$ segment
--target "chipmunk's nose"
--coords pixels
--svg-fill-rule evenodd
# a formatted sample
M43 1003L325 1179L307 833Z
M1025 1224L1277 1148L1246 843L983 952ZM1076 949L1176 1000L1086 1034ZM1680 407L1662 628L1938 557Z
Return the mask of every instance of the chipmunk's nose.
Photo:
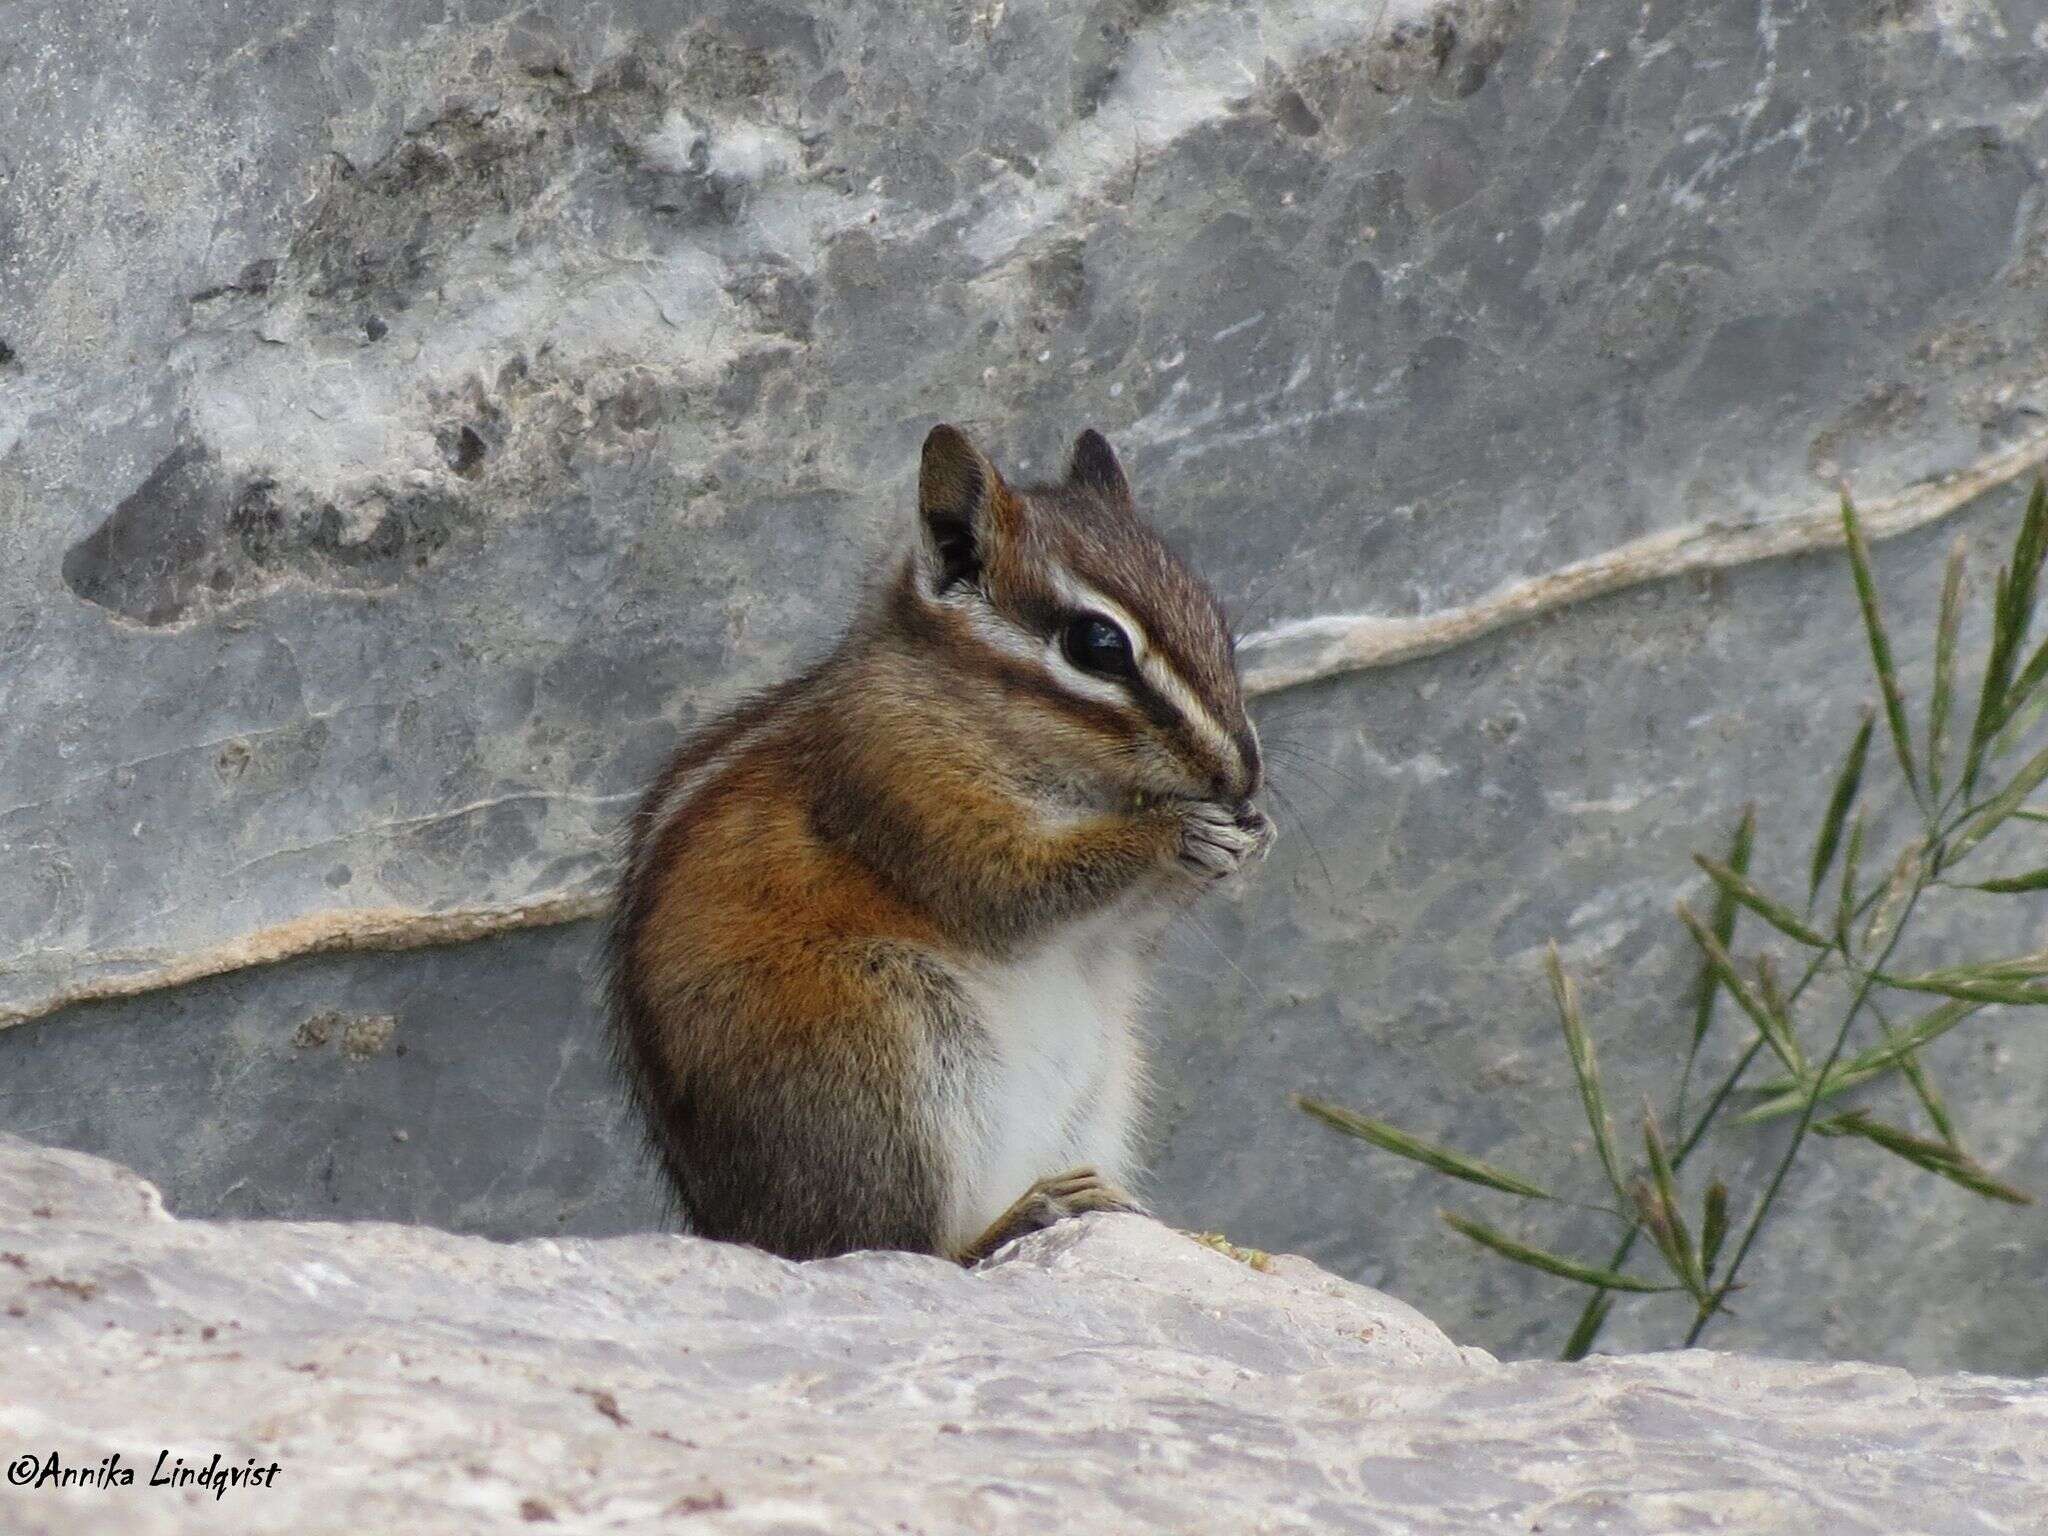
M1224 786L1229 793L1218 796L1238 803L1248 803L1261 786L1263 767L1259 742L1255 729L1247 723L1232 736L1232 742L1237 751L1240 771Z

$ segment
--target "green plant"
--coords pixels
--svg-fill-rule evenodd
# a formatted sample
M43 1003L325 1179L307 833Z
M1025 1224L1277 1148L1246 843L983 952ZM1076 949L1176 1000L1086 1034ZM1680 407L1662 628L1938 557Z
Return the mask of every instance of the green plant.
M1685 1008L1687 1043L1667 1119L1644 1103L1640 1160L1624 1158L1574 985L1552 944L1544 961L1599 1168L1620 1234L1606 1262L1581 1261L1533 1245L1467 1216L1443 1213L1451 1228L1507 1259L1591 1288L1561 1353L1577 1360L1595 1343L1618 1293L1684 1292L1694 1309L1684 1343L1693 1344L1724 1309L1796 1162L1815 1137L1856 1138L1985 1198L2025 1205L2032 1197L1995 1176L1967 1152L1919 1053L1988 1005L2048 1006L2048 951L1905 973L1891 968L1926 893L1937 886L1982 896L2048 890L2048 868L1989 878L1964 867L2004 827L2048 818L2025 802L2048 776L2048 747L2037 750L1999 780L1996 769L2048 704L2048 639L2026 654L2048 539L2048 484L2037 483L1993 593L1987 655L1967 736L1953 741L1965 557L1960 539L1946 563L1923 731L1915 737L1861 528L1846 496L1841 507L1845 542L1879 697L1853 733L1815 828L1803 902L1776 897L1750 878L1757 817L1746 809L1723 858L1694 855L1712 888L1711 910L1676 909L1700 956L1698 980ZM1700 1190L1693 1223L1679 1175L1716 1125L1748 1125L1796 1116L1791 1138L1762 1187L1748 1195L1739 1232L1730 1219L1737 1197L1717 1178ZM1336 1129L1458 1179L1530 1201L1557 1199L1532 1182L1343 1107L1296 1094L1295 1105ZM1911 810L1910 827L1881 865L1871 859L1874 821L1859 808L1880 715ZM1750 1038L1700 1108L1687 1104L1704 1043L1729 1003ZM1834 1108L1842 1095L1877 1084L1902 1084L1928 1125L1926 1135L1862 1108ZM1737 957L1736 929L1743 918L1801 958L1788 986L1768 953ZM1648 1277L1625 1268L1646 1235L1663 1273ZM1891 1010L1924 1004L1925 1011L1897 1024Z

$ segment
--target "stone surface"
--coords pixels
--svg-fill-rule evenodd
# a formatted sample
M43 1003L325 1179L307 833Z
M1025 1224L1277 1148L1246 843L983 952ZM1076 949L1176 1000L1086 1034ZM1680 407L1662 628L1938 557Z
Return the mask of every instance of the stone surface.
M619 814L681 728L823 643L903 511L915 444L934 418L963 420L1027 474L1086 422L1111 433L1151 504L1249 627L1334 610L1425 613L1659 529L1810 508L1839 473L1877 495L2006 443L2043 410L2048 11L2036 0L1814 4L1057 0L1028 5L407 4L341 9L60 3L24 9L0 47L0 848L0 1005L336 908L490 906L602 883ZM1444 1187L1300 1119L1289 1090L1351 1102L1589 1196L1584 1141L1535 959L1553 936L1583 981L1619 1103L1670 1082L1689 962L1667 908L1747 798L1765 806L1764 867L1796 883L1804 828L1867 685L1840 562L1819 556L1622 594L1406 667L1303 687L1260 704L1288 837L1258 880L1180 935L1160 1010L1159 1208L1423 1300L1457 1338L1515 1354L1554 1349L1575 1297L1466 1248L1433 1221ZM304 962L0 1031L0 1126L132 1159L187 1212L427 1219L500 1236L645 1228L660 1211L604 1078L583 926L430 953ZM1861 1147L1828 1144L1800 1174L1728 1344L2020 1373L2048 1371L2048 1222L1986 1206ZM1980 1157L2021 1183L2048 1189L2041 1032L1989 1017L1929 1057ZM1895 541L1880 556L1910 683L1922 681L1943 529ZM1936 913L1933 948L2040 944L2041 910ZM1769 1136L1714 1148L1715 1167L1750 1188L1777 1150ZM1654 1300L1617 1318L1618 1343L1667 1342L1678 1328ZM1528 1230L1598 1252L1602 1219L1579 1212ZM2009 493L1954 520L1988 543L2010 530Z
M566 1531L690 1528L800 1532L1104 1531L1579 1532L1991 1533L2030 1529L2048 1503L2048 1386L1980 1376L1917 1378L1892 1368L1784 1363L1701 1352L1514 1367L1456 1345L1406 1305L1287 1257L1252 1266L1139 1217L1089 1217L1023 1241L973 1273L933 1259L868 1253L799 1267L749 1250L673 1235L499 1244L409 1226L170 1220L151 1186L117 1166L0 1137L0 1336L10 1363L0 1405L0 1453L10 1465L95 1467L118 1452L133 1487L0 1486L0 1517L23 1536L89 1531L484 1530L535 1523ZM162 1451L167 1467L278 1467L268 1487L149 1487Z

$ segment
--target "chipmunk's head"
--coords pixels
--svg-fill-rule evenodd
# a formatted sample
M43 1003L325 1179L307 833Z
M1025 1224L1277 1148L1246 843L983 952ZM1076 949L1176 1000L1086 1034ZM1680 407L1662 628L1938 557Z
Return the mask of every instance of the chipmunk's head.
M919 543L898 580L897 602L965 689L983 690L1007 740L1024 745L1041 777L1115 803L1182 797L1244 806L1261 786L1262 766L1258 739L1245 711L1227 622L1213 594L1140 517L1125 473L1109 443L1092 429L1078 436L1063 480L1012 488L957 427L933 428L923 445L918 496Z

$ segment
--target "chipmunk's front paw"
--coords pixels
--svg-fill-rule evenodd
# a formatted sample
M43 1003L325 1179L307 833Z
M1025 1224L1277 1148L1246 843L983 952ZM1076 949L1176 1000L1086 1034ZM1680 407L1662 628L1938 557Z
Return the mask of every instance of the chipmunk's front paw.
M1037 1180L958 1260L966 1265L977 1263L1006 1243L1069 1218L1092 1212L1150 1215L1146 1208L1118 1185L1106 1179L1092 1167L1078 1167Z
M1265 856L1275 836L1273 822L1253 805L1235 809L1211 802L1197 802L1183 816L1178 860L1182 870L1203 883L1221 880Z
M1042 1227L1070 1217L1092 1212L1149 1215L1149 1211L1122 1187L1104 1177L1093 1166L1082 1166L1038 1180L1020 1203L1038 1218L1035 1225Z

